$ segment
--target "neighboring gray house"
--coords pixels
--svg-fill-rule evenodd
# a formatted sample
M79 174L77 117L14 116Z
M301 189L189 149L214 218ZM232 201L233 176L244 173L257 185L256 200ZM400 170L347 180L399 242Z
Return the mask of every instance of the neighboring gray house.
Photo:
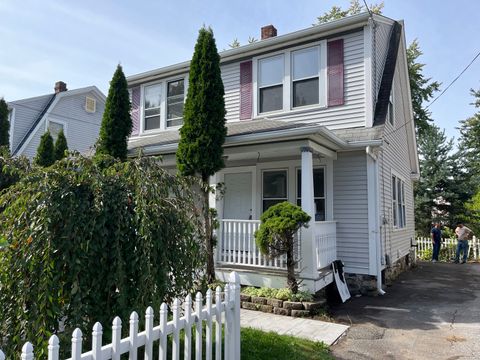
M211 205L217 208L220 220L216 253L217 276L223 280L232 268L239 272L242 283L260 286L286 286L286 258L270 260L258 252L253 235L259 224L260 215L271 205L285 200L298 204L313 217L309 228L301 232L298 253L298 273L303 285L312 291L317 291L332 282L331 261L341 258L353 287L365 285L381 292L382 279L409 264L414 233L413 182L419 178L419 169L408 74L403 24L383 16L364 13L280 36L272 25L262 28L262 40L220 53L222 76L224 82L228 134L224 147L226 167L210 179L212 184L224 182L226 191L222 200L211 198ZM142 148L144 154L161 155L166 168L175 169L175 153L178 145L184 99L187 93L189 62L178 64L127 77L132 100L132 118L135 126L129 144L132 155Z
M10 148L12 155L23 155L31 159L35 156L41 137L48 129L55 140L58 134L62 128L67 139L69 150L75 150L86 154L94 145L98 136L106 99L104 94L97 87L93 86L72 90L67 90L66 84L60 81L55 84L54 93L31 98L14 101L8 103L10 110Z

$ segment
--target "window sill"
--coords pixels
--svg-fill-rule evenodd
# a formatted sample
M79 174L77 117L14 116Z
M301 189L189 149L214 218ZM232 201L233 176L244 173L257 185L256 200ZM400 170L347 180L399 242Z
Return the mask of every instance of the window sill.
M303 106L299 108L295 108L288 110L281 110L269 112L261 113L259 113L252 119L255 120L271 117L275 118L276 117L280 117L286 115L295 115L307 113L317 110L323 110L328 108L327 106L321 105L313 105L309 106Z

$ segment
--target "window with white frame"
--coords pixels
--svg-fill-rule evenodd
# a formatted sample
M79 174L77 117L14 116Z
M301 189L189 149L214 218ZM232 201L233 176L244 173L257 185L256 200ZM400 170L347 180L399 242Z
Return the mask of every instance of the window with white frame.
M184 79L180 79L176 80L167 82L167 108L166 127L181 126L183 123L184 96Z
M144 131L152 130L160 128L161 108L161 99L162 89L161 84L153 84L155 85L144 86Z
M323 167L321 168L314 168L313 171L314 198L315 208L315 221L326 221L325 184L325 171ZM297 169L297 205L301 207L301 195L302 197L301 188L301 169Z
M394 228L406 228L406 218L405 195L405 182L398 177L392 174L392 198L393 220L393 224Z
M319 88L320 56L318 47L311 47L309 48L293 51L291 56L292 66L292 107L298 107L317 104L319 103Z
M269 112L283 109L283 91L284 67L284 54L278 55L258 60L258 95L259 113Z
M267 171L263 171L262 188L262 206L263 212L267 210L270 207L274 205L288 200L287 188L287 180L288 174L287 170L269 170Z
M57 140L58 136L61 131L64 131L64 125L61 123L56 122L54 121L50 121L49 119L48 124L48 130L54 141L54 142Z

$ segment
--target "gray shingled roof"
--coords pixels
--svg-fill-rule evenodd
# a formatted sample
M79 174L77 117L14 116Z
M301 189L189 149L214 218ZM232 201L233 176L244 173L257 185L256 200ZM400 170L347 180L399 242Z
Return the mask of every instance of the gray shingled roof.
M365 141L382 139L383 135L384 125L381 125L370 128L352 128L333 130L331 131L338 137L347 142Z
M244 135L279 130L289 129L312 126L308 124L296 122L288 122L263 119L247 121L242 121L230 123L227 123L227 137L238 135ZM162 145L179 142L180 136L178 130L171 130L169 131L165 131L151 136L145 135L141 137L132 139L129 142L129 149L133 149L153 145Z

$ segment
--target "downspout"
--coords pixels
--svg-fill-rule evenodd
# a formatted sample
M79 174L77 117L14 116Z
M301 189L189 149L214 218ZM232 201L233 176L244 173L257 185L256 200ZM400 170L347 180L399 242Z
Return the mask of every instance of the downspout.
M374 215L375 223L375 230L374 234L375 238L376 261L377 291L379 295L385 295L386 293L382 287L382 280L381 257L382 257L381 250L381 235L379 225L379 204L378 181L378 159L371 146L366 146L366 152L373 160L374 182L375 210Z

